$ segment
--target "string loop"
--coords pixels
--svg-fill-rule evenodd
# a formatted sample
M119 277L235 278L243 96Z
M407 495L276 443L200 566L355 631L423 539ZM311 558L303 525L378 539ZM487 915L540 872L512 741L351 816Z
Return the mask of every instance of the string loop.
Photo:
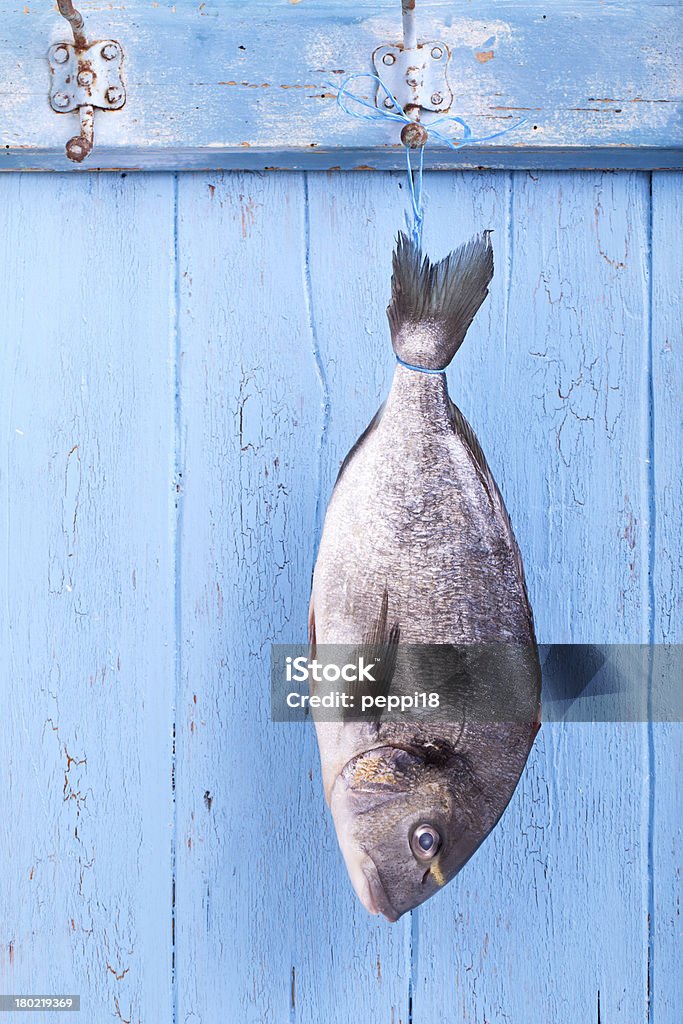
M410 117L378 75L363 73L349 75L338 87L330 83L329 87L337 92L337 104L346 114L367 121L389 120L402 125L415 124L415 118ZM505 135L526 123L526 119L521 119L513 125L494 133L480 137L475 137L470 127L464 119L455 115L444 115L422 126L428 134L428 138L433 138L452 149L457 150L466 146L473 146ZM417 247L421 246L422 231L424 216L423 188L424 144L417 147L406 146L407 171L412 218L406 215L408 230ZM353 92L349 87L350 83L365 79L373 82L384 92L385 100L378 106ZM454 140L437 126L449 124L462 127L462 137ZM411 148L418 148L417 164L414 170L411 159ZM360 109L353 109L352 104L356 104Z

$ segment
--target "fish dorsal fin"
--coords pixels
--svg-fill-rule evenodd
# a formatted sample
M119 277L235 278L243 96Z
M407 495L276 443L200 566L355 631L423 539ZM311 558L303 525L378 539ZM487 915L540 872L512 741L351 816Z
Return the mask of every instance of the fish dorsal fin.
M533 617L528 597L522 559L510 519L501 494L491 472L480 444L472 428L464 416L454 403L450 400L450 409L454 429L461 439L470 456L473 465L486 491L493 510L502 525L504 534L511 552L516 574L521 585L530 623L533 631Z
M381 420L385 408L386 402L384 402L379 408L368 425L351 448L345 457L340 467L335 483L335 489L338 484L345 470L357 452L369 436L375 431Z

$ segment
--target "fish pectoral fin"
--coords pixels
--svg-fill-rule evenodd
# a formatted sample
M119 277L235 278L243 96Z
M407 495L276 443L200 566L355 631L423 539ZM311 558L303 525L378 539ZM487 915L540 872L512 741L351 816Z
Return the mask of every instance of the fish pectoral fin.
M316 637L315 614L313 600L312 596L309 604L308 623L308 634L309 654L313 660L315 658L316 644Z
M308 654L309 662L315 661L317 649L316 640L316 629L313 596L312 594L309 605L308 622ZM319 687L312 675L309 675L309 692L311 696L317 695Z
M390 693L396 666L400 636L400 626L396 622L387 632L388 604L388 595L385 589L378 617L372 628L354 652L354 661L359 667L358 678L349 684L349 693L352 698L352 706L345 711L345 720L361 720L378 724L386 707L386 699Z

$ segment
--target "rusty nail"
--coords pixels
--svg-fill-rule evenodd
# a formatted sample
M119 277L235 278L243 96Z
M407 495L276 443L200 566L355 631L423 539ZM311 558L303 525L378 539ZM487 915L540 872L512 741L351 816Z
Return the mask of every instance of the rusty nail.
M390 97L386 97L384 101L384 107L387 108L392 108L393 106L393 102Z
M401 140L404 145L409 148L415 149L423 147L426 143L428 139L428 132L422 125L416 122L412 122L405 125L401 132Z
M57 47L53 52L53 58L57 64L61 64L65 63L68 59L69 54L67 47L62 45Z
M94 80L94 74L91 70L85 69L79 72L77 78L78 84L83 87L88 87L92 85Z
M432 104L436 106L441 104L443 100L442 94L438 93L434 93L431 97Z
M395 57L392 53L386 52L382 58L384 64L389 66L395 64Z
M418 85L418 81L415 77L411 77L406 79L407 85L411 87L415 87Z
M69 97L65 94L60 92L55 94L53 98L53 102L56 106L60 108L64 108L68 106L69 102Z
M115 43L107 43L102 47L101 54L104 59L109 61L113 60L117 57L119 52L118 47Z
M108 103L115 104L121 101L123 94L121 88L117 86L110 86L107 90L106 95L106 99Z

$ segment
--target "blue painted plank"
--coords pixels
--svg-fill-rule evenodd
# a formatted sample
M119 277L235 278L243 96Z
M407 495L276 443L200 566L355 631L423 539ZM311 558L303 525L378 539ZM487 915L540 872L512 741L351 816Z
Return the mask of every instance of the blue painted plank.
M130 0L124 5L82 0L90 38L116 37L124 47L127 101L123 110L96 115L96 150L81 168L399 168L405 158L396 126L363 122L338 112L333 88L349 74L370 71L372 50L402 37L399 0L302 0L258 0L247 5L239 0L158 0ZM478 138L489 135L527 117L527 127L475 149L451 150L442 144L427 148L431 167L682 167L683 38L680 0L661 4L619 0L602 3L579 0L487 0L455 7L449 0L421 0L417 10L419 37L444 40L453 51L451 81L456 97L452 112L466 118ZM48 102L47 45L68 38L68 28L50 4L28 4L14 0L3 13L3 32L0 38L0 169L77 169L64 156L64 143L75 133L76 116L53 113Z
M497 270L485 315L477 318L451 372L451 393L475 427L507 502L524 557L541 642L637 641L646 639L647 581L647 322L648 179L643 175L516 174L482 179L475 190L469 178L430 176L426 243L439 253L478 228L493 226ZM502 1021L551 1020L560 1024L596 1018L599 998L603 1020L644 1021L647 1010L647 871L646 726L604 724L543 726L516 797L493 835L447 891L413 914L413 1021L418 1024L441 1019Z
M683 572L681 495L683 491L683 468L680 455L683 432L683 331L680 324L683 301L681 225L683 221L683 178L680 174L652 175L652 383L654 403L652 464L654 509L651 538L653 561L652 594L652 638L655 643L683 643ZM683 1002L683 977L680 967L683 956L683 920L681 916L681 865L683 861L683 816L680 809L683 789L683 723L655 723L651 726L650 829L651 860L649 881L651 909L650 966L653 1020L660 1024L677 1024Z
M0 657L2 800L0 823L0 992L21 994L80 993L83 1020L169 1020L171 1005L171 719L174 658L172 508L173 399L170 296L173 271L172 181L163 176L88 178L17 176L0 181L0 304L3 310L0 355L0 595ZM54 1014L33 1014L38 1023Z
M545 176L516 179L518 198L508 191L508 179L500 176L428 178L428 244L440 254L482 226L494 226L499 269L493 293L453 368L454 392L473 421L508 497L523 548L543 640L641 639L647 543L630 544L641 530L633 515L647 508L639 455L646 451L645 334L639 315L647 309L642 253L646 252L647 184L643 178ZM647 867L640 837L645 811L644 794L624 792L623 777L639 780L646 754L643 728L632 728L621 755L611 755L618 727L546 729L516 801L499 829L454 885L413 915L413 1020L524 1018L531 1011L543 1019L570 1020L594 1010L600 987L604 1008L620 1011L621 984L630 986L629 1012L644 1013L646 994L646 914L641 891ZM346 381L347 397L332 405L330 422L340 437L329 442L329 461L337 461L376 406L391 365L383 310L388 294L388 257L391 235L399 218L398 179L346 181L319 178L318 220L313 220L313 277L336 283L318 307L318 332L326 375ZM593 921L594 887L608 894L620 885L618 899L604 902L604 918ZM592 581L598 558L609 601L598 600ZM341 233L357 236L354 259L343 259ZM602 782L599 793L577 777L577 765ZM616 934L609 913L622 912L625 924ZM566 948L572 949L572 969L562 963ZM623 265L627 248L635 255L629 270ZM605 784L603 766L616 762ZM562 594L562 601L548 603L547 594ZM589 468L599 458L601 473Z
M648 194L646 177L544 175L514 178L491 176L428 176L427 244L439 254L482 227L494 227L498 269L491 298L452 369L453 391L475 423L509 501L526 559L542 640L644 640L647 575L647 485L641 473L647 446L647 381L646 278ZM647 876L647 801L641 780L648 753L645 727L545 727L517 798L491 840L444 893L414 914L409 937L412 1019L525 1020L530 1015L566 1022L595 1013L600 990L603 1010L628 1021L644 1016L647 996L647 906L642 882ZM346 179L339 176L311 178L311 272L314 294L324 295L315 308L322 370L335 395L324 445L328 494L335 467L385 392L392 366L385 319L391 237L401 218L403 177ZM372 968L360 957L360 979ZM596 564L600 566L600 589L593 582ZM538 938L536 948L519 934Z
M270 643L304 639L316 534L322 401L314 313L307 274L305 193L301 176L220 175L183 177L179 190L180 318L183 473L181 553L181 676L177 728L177 938L178 1020L213 1020L227 1012L245 1022L345 1020L353 1007L365 1006L372 1020L402 995L403 942L383 933L349 897L333 830L325 811L313 728L270 723ZM371 975L358 975L357 992L341 996L339 985L354 972L359 950L373 962ZM376 977L376 964L384 964L382 981ZM407 1020L401 1006L395 1016Z

